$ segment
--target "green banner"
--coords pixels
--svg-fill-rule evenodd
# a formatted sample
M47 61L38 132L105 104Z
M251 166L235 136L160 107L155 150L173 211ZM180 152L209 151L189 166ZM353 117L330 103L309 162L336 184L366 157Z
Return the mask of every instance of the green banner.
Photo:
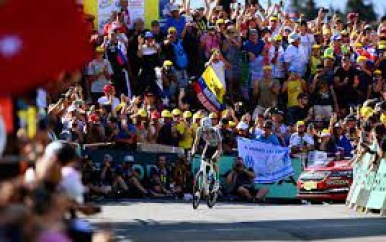
M114 158L112 164L114 167L118 166L124 162L125 158L129 159L132 164L133 162L133 167L140 175L142 179L149 177L150 171L152 167L154 167L157 162L157 158L160 154L166 156L167 160L167 164L169 167L173 167L178 158L176 154L172 154L168 153L167 154L159 153L139 152L122 149L109 149L108 147L101 149L90 148L83 150L82 155L91 159L98 170L102 168L104 157L107 154Z

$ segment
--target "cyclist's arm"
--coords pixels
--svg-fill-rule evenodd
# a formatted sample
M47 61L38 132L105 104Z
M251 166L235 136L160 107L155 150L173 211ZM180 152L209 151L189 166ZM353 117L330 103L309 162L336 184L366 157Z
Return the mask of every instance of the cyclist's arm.
M213 158L214 159L215 159L219 158L222 153L222 138L219 132L217 130L216 134L217 132L218 143L217 147L217 151L214 153Z

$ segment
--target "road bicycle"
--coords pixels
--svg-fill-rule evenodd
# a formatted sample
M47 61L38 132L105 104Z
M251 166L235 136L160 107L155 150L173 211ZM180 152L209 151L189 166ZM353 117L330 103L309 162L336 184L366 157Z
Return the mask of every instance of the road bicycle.
M213 161L205 159L201 159L201 163L200 168L196 175L195 175L193 187L193 208L196 209L199 207L200 201L202 197L206 198L208 208L213 208L217 200L218 195L218 191L214 191L213 189L215 185L215 173Z

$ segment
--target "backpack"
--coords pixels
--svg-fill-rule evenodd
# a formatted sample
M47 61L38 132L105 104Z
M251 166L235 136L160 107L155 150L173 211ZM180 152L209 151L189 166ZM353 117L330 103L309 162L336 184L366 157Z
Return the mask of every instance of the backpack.
M181 40L178 40L176 44L174 43L172 43L172 44L174 48L175 60L175 64L178 69L184 69L187 67L188 63L188 61L186 53L182 45Z

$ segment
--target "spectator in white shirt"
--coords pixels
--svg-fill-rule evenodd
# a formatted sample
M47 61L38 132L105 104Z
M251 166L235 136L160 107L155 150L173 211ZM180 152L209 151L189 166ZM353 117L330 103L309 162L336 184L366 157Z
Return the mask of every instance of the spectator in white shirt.
M293 70L298 74L303 77L305 74L307 66L306 58L305 57L302 48L300 48L300 35L295 32L289 35L289 42L290 44L285 51L284 56L284 60L286 67L287 70Z
M303 153L313 149L314 145L314 140L311 134L306 133L306 129L304 121L298 121L297 124L297 132L292 134L290 138L289 145L291 149L291 153L294 154Z
M212 54L209 61L206 64L206 66L211 66L216 74L218 78L222 84L224 88L224 90L226 90L225 71L225 70L230 68L231 66L231 64L226 60L218 49L213 49L212 52Z
M272 67L272 71L273 75L274 78L279 80L285 78L284 54L284 49L282 46L282 35L278 35L274 37L273 45L270 47L269 52L269 61Z

